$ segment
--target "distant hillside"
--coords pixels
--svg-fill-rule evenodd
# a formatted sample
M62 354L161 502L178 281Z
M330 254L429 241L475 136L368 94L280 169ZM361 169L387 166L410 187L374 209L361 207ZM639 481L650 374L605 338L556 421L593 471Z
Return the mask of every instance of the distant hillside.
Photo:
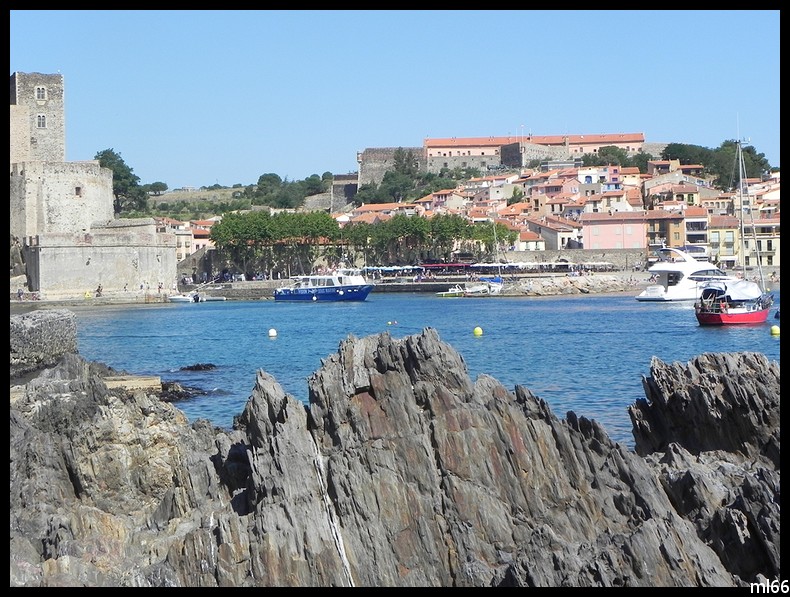
M243 189L239 188L231 189L231 188L226 189L197 190L183 191L185 190L169 191L160 195L149 195L149 202L162 203L172 203L180 201L209 201L213 202L226 201L233 199L234 193L243 193Z

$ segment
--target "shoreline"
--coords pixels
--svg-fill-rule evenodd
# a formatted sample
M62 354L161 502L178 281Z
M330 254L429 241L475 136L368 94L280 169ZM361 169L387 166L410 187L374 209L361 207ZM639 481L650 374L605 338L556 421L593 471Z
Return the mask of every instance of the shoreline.
M507 298L587 294L620 294L631 291L636 295L648 282L649 276L643 272L607 272L576 276L568 276L564 274L525 276L506 282L505 290L498 297ZM41 307L83 307L117 305L140 305L168 303L168 296L182 292L147 293L106 291L102 297L86 297L82 295L69 295L56 298L29 299L21 300L14 297L10 299L11 311L21 312ZM237 282L208 290L207 294L213 296L225 296L227 301L262 300L273 300L271 290L280 285L282 281L273 282ZM377 281L375 293L410 293L430 295L458 283L462 284L468 281L462 277L458 279L450 278L419 282L400 280ZM194 288L184 288L183 292L191 292ZM528 285L532 291L525 290Z
M513 280L507 280L502 294L490 298L529 298L584 295L620 295L632 292L634 297L649 284L650 275L645 271L616 271L601 273L592 273L580 276L570 276L566 274L542 274L521 276ZM168 303L168 295L194 291L194 287L184 287L175 292L153 293L149 291L105 291L104 296L98 298L81 295L69 295L53 298L19 300L13 295L10 300L11 313L22 313L40 308L97 307L119 305L152 305ZM206 290L209 296L223 296L229 301L273 300L272 290L282 284L282 280L272 281L254 281L227 283ZM448 277L417 282L403 278L376 282L374 293L409 293L430 295L448 288L457 283L462 284L469 281L463 277ZM769 291L779 290L780 276L769 282Z

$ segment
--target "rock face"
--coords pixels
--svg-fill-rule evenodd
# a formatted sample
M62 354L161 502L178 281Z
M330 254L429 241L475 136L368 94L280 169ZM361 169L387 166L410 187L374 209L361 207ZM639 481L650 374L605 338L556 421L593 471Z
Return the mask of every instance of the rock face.
M181 411L154 396L105 388L102 367L69 353L16 391L10 414L10 585L15 586L735 586L779 578L779 366L757 354L705 355L685 366L654 361L645 384L648 401L632 406L638 450L633 452L610 440L598 423L572 413L560 421L540 398L518 385L512 393L488 375L471 380L462 358L430 329L397 341L385 333L360 339L349 337L309 380L309 407L285 393L273 377L259 370L254 390L233 431L223 431L202 420L190 425Z
M63 355L77 352L76 318L71 311L62 310L38 310L28 313L10 317L10 374L13 379L54 363Z

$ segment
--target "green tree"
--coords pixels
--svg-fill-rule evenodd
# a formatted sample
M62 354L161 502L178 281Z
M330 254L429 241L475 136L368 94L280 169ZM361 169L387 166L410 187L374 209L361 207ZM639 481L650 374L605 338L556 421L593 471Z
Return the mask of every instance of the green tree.
M467 219L457 214L438 214L429 220L430 228L430 257L442 259L450 262L452 254L456 247L456 243L461 240L470 238L471 234L471 225Z
M394 171L386 171L379 186L378 203L399 202L406 198L409 192L414 186L414 179L405 174Z
M661 156L663 160L678 160L681 165L710 165L712 161L713 153L710 149L695 145L675 143L670 143L663 150Z
M126 211L136 211L143 212L147 211L147 193L139 184L139 177L134 174L132 169L124 162L119 152L118 154L112 148L99 151L94 157L99 163L101 167L111 169L113 173L114 212L116 216Z
M605 165L610 165L627 166L629 163L629 158L627 152L623 149L616 146L603 146L598 151L599 159L603 160Z
M404 150L401 146L395 150L393 158L394 164L394 169L396 173L401 174L413 179L417 177L419 170L419 166L418 161L412 150Z
M304 196L302 197L322 193L328 189L328 185L326 180L319 177L316 173L303 180L301 184L301 190Z
M630 161L630 165L638 168L640 173L647 173L647 162L655 159L652 155L648 153L641 152L632 156Z
M163 182L155 182L148 185L151 192L156 196L160 195L168 190L168 185Z

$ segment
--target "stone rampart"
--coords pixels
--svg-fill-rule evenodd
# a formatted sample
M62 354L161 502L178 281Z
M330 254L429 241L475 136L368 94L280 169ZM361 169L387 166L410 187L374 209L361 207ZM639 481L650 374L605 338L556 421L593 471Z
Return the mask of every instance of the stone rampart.
M175 281L176 269L176 240L174 234L156 233L154 219L147 218L138 220L115 220L102 224L94 223L90 232L79 234L56 233L41 235L32 239L27 248L26 261L28 265L29 285L32 290L42 290L45 297L53 299L59 296L85 292L93 292L100 283L107 292L142 288L156 291L160 282L164 289L171 288Z
M27 162L11 164L10 173L10 231L12 235L22 238L53 232L59 233L89 230L92 222L113 219L113 170L100 167L98 161L82 162Z
M389 170L394 170L394 155L398 148L394 147L389 147L385 148L368 148L358 154L359 174L359 188L366 184L374 184L378 185L382 180L385 173ZM411 151L417 160L419 171L427 171L427 163L424 156L424 151L422 147L402 147L401 149L407 152Z

